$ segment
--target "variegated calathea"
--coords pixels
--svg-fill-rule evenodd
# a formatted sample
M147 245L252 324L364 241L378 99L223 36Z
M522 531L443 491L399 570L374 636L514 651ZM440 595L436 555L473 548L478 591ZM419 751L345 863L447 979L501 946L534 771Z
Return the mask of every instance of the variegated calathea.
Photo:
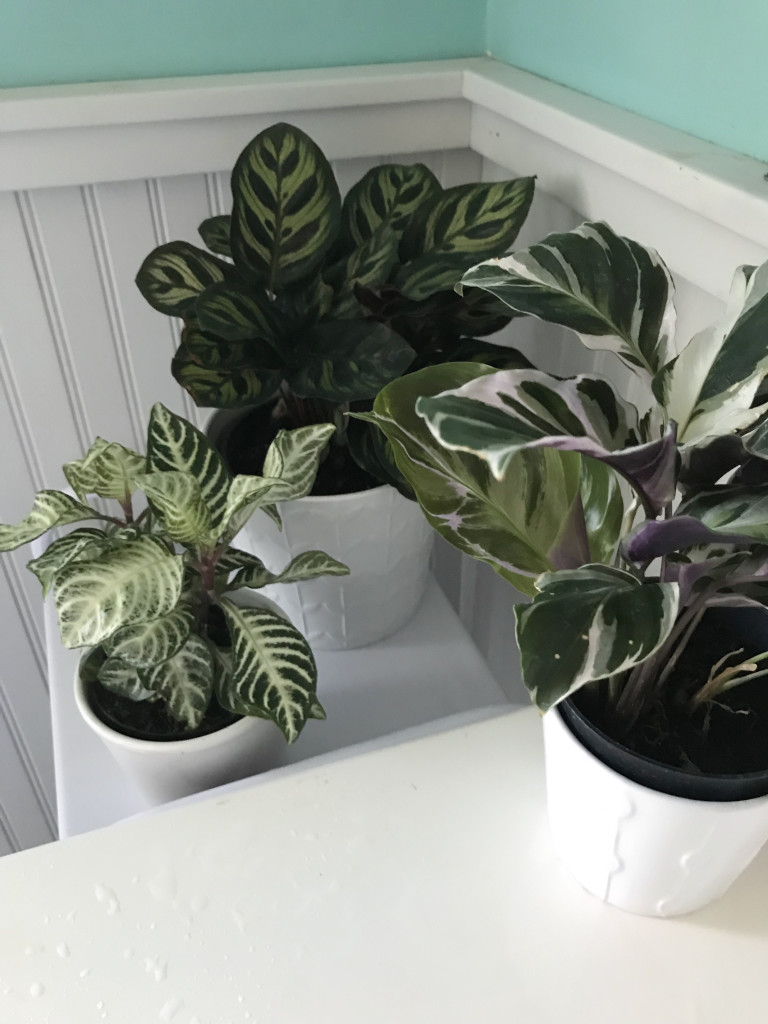
M257 510L279 520L276 504L309 494L323 449L334 427L324 423L279 433L268 452L264 476L230 476L220 456L199 430L158 403L153 407L149 421L146 456L98 437L84 457L63 467L71 491L41 490L28 516L17 525L0 525L0 551L10 551L62 526L85 523L55 539L27 565L40 581L45 596L52 591L64 646L89 649L80 663L84 678L127 700L161 705L181 737L200 729L212 705L235 716L254 715L273 720L289 743L296 739L308 719L326 717L316 694L317 672L312 652L303 635L268 601L254 607L237 600L236 592L327 575L347 575L347 567L321 551L304 551L278 572L271 572L257 557L232 546L233 538ZM101 511L102 502L88 504L88 495L117 502L117 515Z
M232 213L208 218L198 229L207 250L180 240L158 246L143 262L136 279L141 293L156 310L183 321L181 343L171 365L175 377L200 406L228 409L271 408L273 420L291 428L325 420L336 424L334 439L371 476L407 489L382 441L362 423L348 423L343 414L349 407L366 408L383 386L408 370L441 362L470 359L501 367L529 365L517 351L480 340L508 323L515 314L486 290L470 289L461 297L453 289L463 273L478 261L507 253L526 217L535 191L533 177L443 188L426 165L383 164L370 169L342 199L331 165L315 142L297 127L278 123L261 132L244 149L232 170Z
M625 387L597 373L564 379L530 368L496 370L480 363L431 366L386 385L366 417L390 439L395 459L433 526L460 550L484 561L532 600L515 608L524 682L542 712L584 687L581 699L601 701L613 731L626 737L652 720L654 728L666 728L672 715L694 716L761 673L762 651L731 650L693 679L679 673L695 631L708 611L722 606L768 608L768 396L762 389L768 366L768 265L738 268L723 320L683 343L675 338L674 280L657 252L616 234L605 223L588 223L506 257L483 262L466 272L458 289L487 291L517 316L531 316L569 329L587 348L614 353L637 383L638 406L627 400Z

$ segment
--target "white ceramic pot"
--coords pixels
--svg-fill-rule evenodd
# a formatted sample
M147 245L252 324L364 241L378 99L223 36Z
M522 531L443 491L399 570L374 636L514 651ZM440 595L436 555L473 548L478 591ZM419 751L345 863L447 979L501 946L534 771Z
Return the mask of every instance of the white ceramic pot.
M101 721L93 712L88 702L83 683L76 673L75 700L83 719L100 738L123 770L132 777L151 805L157 805L261 772L276 765L286 741L273 721L247 716L222 729L204 736L174 741L153 741L137 739L120 734Z
M236 539L236 545L259 556L271 571L281 570L294 556L308 549L321 549L350 567L349 577L329 577L293 584L281 584L265 588L263 593L278 602L314 649L356 649L386 638L411 619L422 597L428 578L433 532L417 503L404 498L390 485L338 496L307 497L278 506L284 524L281 532L265 514L256 513Z
M606 902L633 913L652 916L673 916L693 911L722 895L754 858L768 837L768 796L725 802L687 799L652 790L617 773L584 748L554 708L544 716L544 730L549 820L556 853L584 888Z

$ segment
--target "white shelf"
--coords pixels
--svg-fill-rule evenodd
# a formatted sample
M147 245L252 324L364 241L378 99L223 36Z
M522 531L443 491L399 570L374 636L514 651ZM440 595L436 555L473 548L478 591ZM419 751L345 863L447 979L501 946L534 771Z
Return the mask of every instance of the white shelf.
M355 651L315 653L319 672L318 693L328 714L325 722L310 721L298 741L285 749L284 763L287 767L321 755L340 756L338 752L357 744L374 742L406 728L421 727L450 716L500 705L507 706L507 701L437 584L431 580L426 595L412 622L386 641ZM59 830L62 838L108 825L147 809L145 800L81 719L73 701L73 679L80 652L65 650L59 642L54 610L49 604L46 612Z

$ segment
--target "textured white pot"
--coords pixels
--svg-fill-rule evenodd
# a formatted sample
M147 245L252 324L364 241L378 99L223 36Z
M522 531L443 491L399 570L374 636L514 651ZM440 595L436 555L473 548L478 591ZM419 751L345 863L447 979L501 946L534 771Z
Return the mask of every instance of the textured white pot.
M741 801L717 802L687 799L658 792L623 777L593 756L569 730L556 707L543 716L549 820L556 853L584 888L606 902L633 913L652 916L670 916L691 912L722 895L754 858L768 837L768 796Z
M96 717L87 700L83 685L77 673L75 684L75 700L83 719L105 744L113 757L127 774L132 777L151 805L157 805L254 774L275 766L286 741L272 721L247 716L225 728L201 737L164 742L135 739L116 732Z
M278 506L284 524L281 532L265 514L254 515L234 543L261 558L272 572L283 568L296 554L309 549L321 549L349 566L351 575L264 588L263 593L277 600L314 649L347 649L363 647L391 635L411 618L424 594L434 533L417 504L402 497L392 486L382 486L370 490L335 496L308 497Z

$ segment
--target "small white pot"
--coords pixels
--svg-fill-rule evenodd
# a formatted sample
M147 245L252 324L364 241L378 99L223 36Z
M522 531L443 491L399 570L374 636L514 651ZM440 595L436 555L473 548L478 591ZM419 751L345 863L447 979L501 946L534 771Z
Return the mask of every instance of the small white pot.
M381 486L374 489L335 496L311 496L277 506L284 524L281 532L266 515L256 512L234 543L261 558L270 570L278 571L303 550L321 549L349 566L351 574L265 588L262 592L279 603L294 624L306 637L312 648L327 650L360 648L389 636L411 619L423 595L428 578L433 532L417 503L404 498L392 486Z
M155 741L135 739L117 732L101 721L93 712L86 697L85 688L77 672L75 683L75 700L83 719L100 738L123 770L132 777L151 805L158 805L266 770L277 763L285 741L274 722L254 717L245 717L222 729L204 736L174 741Z
M556 853L585 889L612 905L640 915L669 916L691 912L722 895L754 858L768 837L768 796L727 802L686 799L649 789L617 773L584 748L554 708L543 717L549 819Z

